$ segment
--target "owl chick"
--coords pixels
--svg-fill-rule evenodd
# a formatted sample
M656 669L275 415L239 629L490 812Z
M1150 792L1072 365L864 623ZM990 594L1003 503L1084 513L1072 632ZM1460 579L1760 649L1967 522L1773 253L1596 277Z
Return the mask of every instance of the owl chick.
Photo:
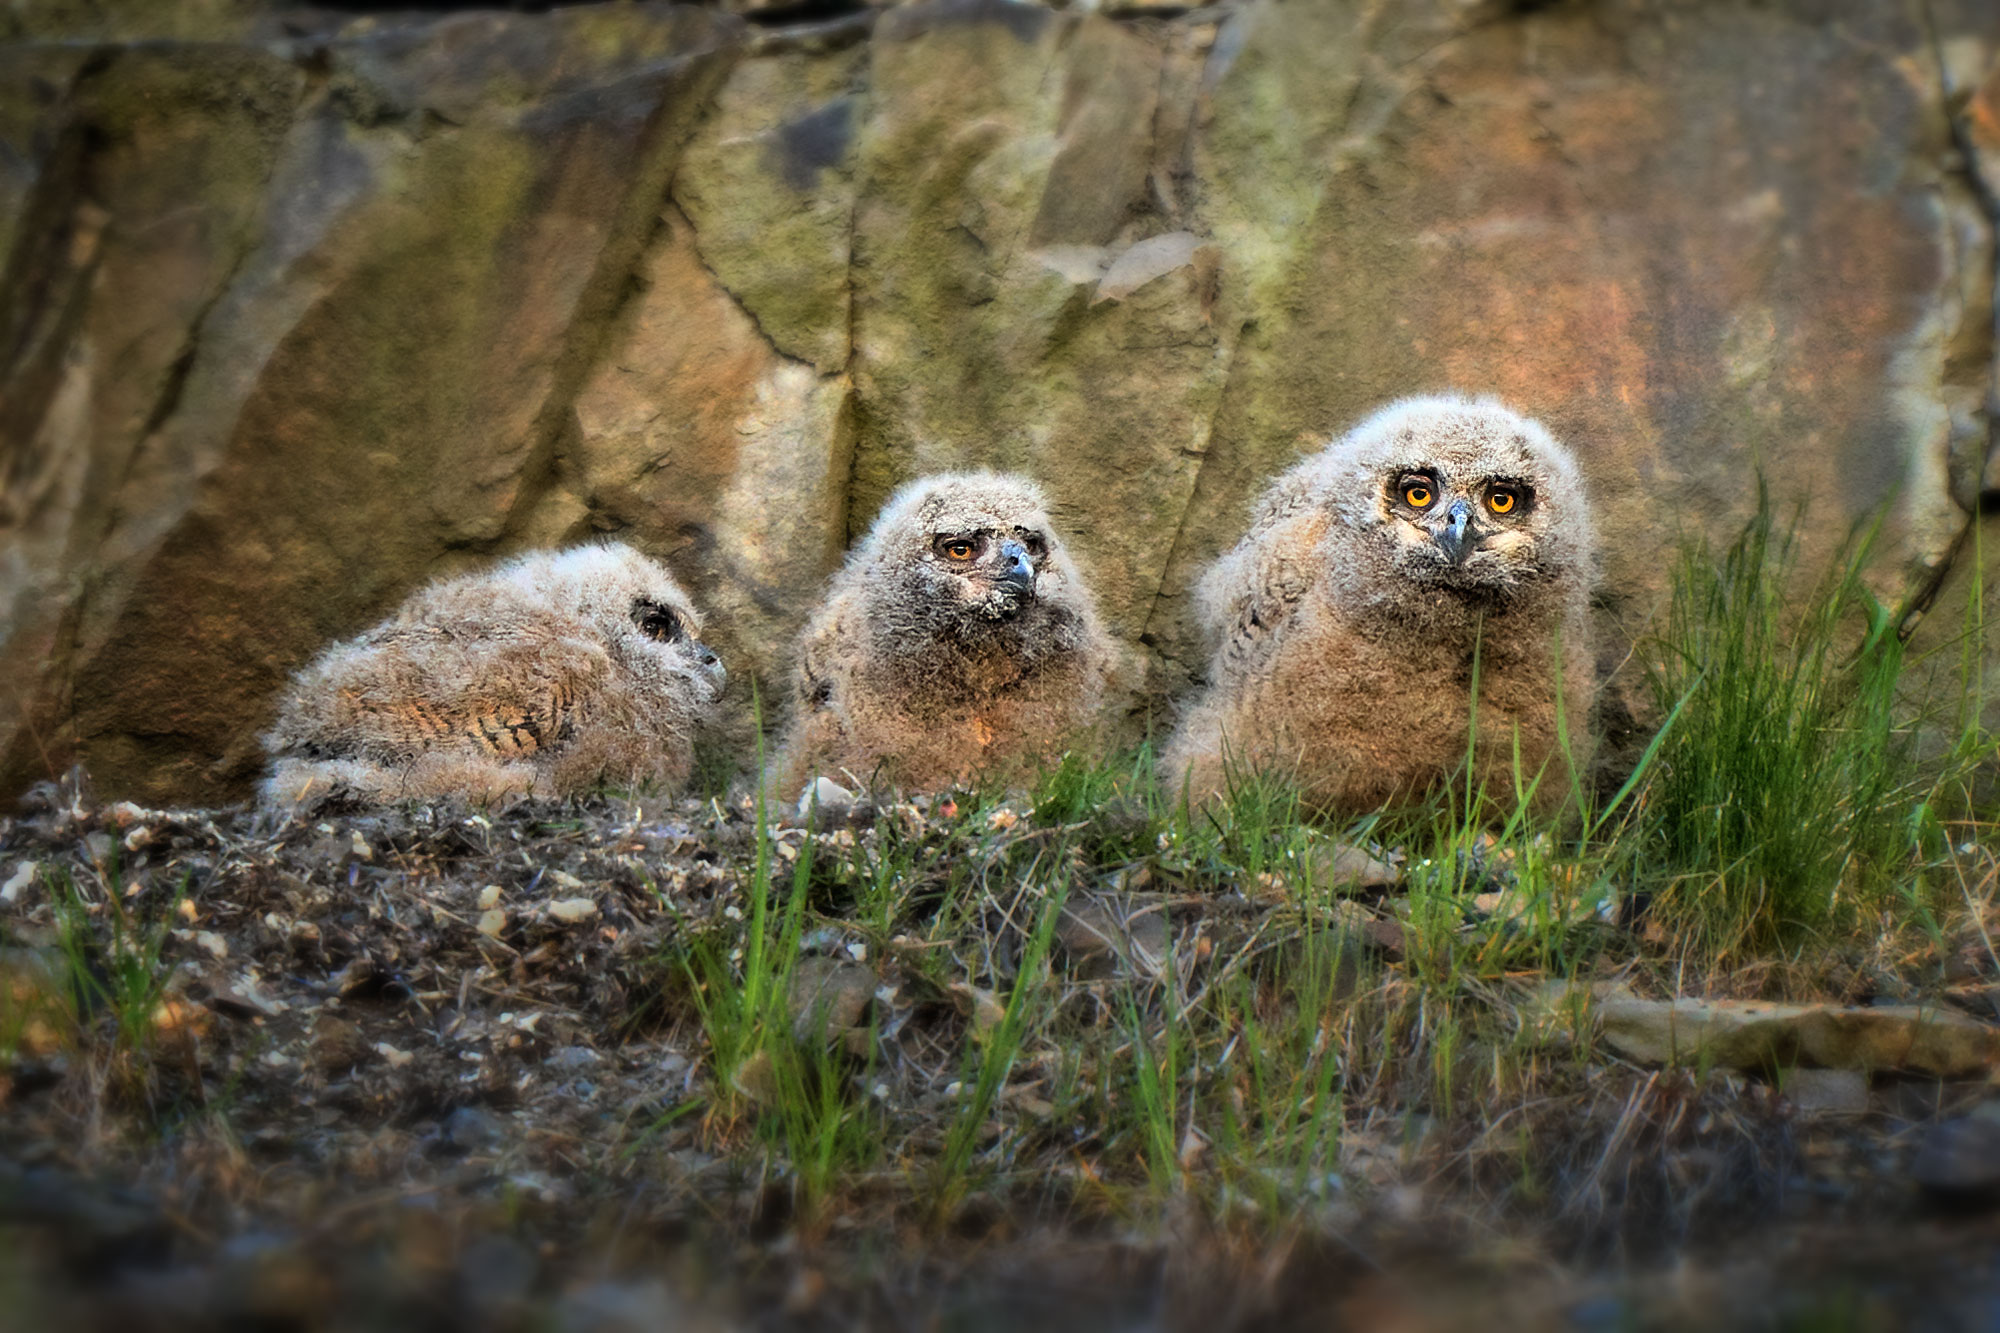
M274 764L262 791L267 804L288 805L329 797L371 804L410 798L457 797L483 804L518 795L560 796L585 791L605 782L680 784L691 769L691 732L721 693L725 673L716 655L696 638L700 622L691 602L664 567L624 544L609 543L522 556L483 573L448 579L417 591L387 621L326 651L292 680L264 742Z
M848 775L864 784L934 790L979 775L1016 773L1051 758L1089 729L1101 702L1111 652L1090 596L1052 527L1041 492L1024 478L988 473L934 475L908 484L894 495L854 551L807 627L795 676L791 729L771 772L770 790L788 800L814 775Z
M1246 536L1208 571L1197 590L1198 608L1213 647L1208 687L1184 718L1162 757L1162 779L1200 801L1225 791L1232 771L1265 771L1296 779L1308 804L1326 812L1359 813L1419 797L1465 767L1473 709L1475 655L1478 691L1472 782L1496 802L1514 798L1516 765L1538 808L1559 804L1571 785L1557 731L1560 706L1570 744L1567 759L1581 764L1594 679L1588 600L1595 570L1594 540L1581 478L1570 454L1539 425L1492 400L1440 395L1395 402L1278 478L1262 498Z

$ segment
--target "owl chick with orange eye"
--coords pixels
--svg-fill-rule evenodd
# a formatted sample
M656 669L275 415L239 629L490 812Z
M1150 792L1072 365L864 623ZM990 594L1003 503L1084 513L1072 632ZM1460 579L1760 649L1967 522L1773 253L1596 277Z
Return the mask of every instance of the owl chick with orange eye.
M1547 809L1569 793L1571 768L1589 757L1586 722L1595 686L1589 596L1596 570L1595 546L1580 473L1569 452L1541 426L1492 400L1442 396L1395 402L1280 477L1261 500L1247 535L1209 570L1196 593L1212 647L1208 687L1187 712L1161 759L1162 778L1197 801L1222 794L1237 772L1260 771L1294 778L1311 806L1333 813L1358 813L1410 801L1463 774L1473 725L1471 783L1504 810L1520 795Z
M879 789L936 790L980 776L1020 774L1055 757L1090 731L1100 709L1111 652L1092 600L1050 519L1042 493L1024 478L987 472L924 477L895 493L837 577L805 633L795 679L790 731L768 775L769 791L788 800L817 775Z

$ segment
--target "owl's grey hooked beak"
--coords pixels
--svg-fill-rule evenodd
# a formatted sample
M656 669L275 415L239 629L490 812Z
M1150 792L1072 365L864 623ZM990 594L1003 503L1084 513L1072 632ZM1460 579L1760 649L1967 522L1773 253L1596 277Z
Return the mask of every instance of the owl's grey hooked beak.
M1453 566L1463 565L1473 547L1473 542L1468 539L1468 529L1473 511L1471 503L1463 498L1452 502L1445 514L1445 523L1432 534Z
M1031 557L1022 542L1009 539L1000 544L1000 562L999 583L1002 589L1019 596L1030 596L1034 593L1036 571Z
M704 643L695 640L694 646L697 652L697 661L710 680L713 695L719 697L725 688L727 681L727 671L718 654Z

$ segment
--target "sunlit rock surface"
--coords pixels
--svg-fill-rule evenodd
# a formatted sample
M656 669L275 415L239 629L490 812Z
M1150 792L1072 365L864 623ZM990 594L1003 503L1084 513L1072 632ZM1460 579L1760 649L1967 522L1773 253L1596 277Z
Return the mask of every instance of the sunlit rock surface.
M892 487L920 471L986 463L1040 478L1132 657L1128 703L1156 714L1202 667L1186 591L1270 475L1391 396L1447 388L1498 392L1567 439L1590 473L1606 560L1603 667L1612 672L1654 605L1683 532L1726 533L1755 503L1759 470L1821 548L1885 510L1884 590L1925 588L2000 471L1992 462L1996 186L2000 186L2000 11L1979 3L1532 6L1212 5L1164 18L977 0L935 0L791 24L655 3L570 7L543 14L345 15L219 0L185 7L25 4L0 27L0 790L85 760L105 791L155 801L216 800L246 791L277 684L328 641L369 624L425 578L528 547L613 531L669 560L715 614L732 669L773 698L819 585Z

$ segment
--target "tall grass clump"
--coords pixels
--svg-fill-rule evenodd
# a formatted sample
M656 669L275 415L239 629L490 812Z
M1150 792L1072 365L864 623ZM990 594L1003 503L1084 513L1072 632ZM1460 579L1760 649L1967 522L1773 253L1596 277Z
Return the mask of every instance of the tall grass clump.
M878 1113L855 1090L868 1071L841 1050L826 1027L825 1011L797 983L816 851L811 834L795 849L788 893L780 900L772 853L778 839L761 789L755 798L754 855L745 894L748 911L736 930L723 921L690 933L675 959L715 1061L717 1105L710 1108L710 1125L721 1138L742 1118L768 1153L765 1166L790 1171L797 1208L810 1220L821 1216L843 1175L871 1162L879 1152Z
M1905 653L1891 614L1862 580L1876 534L1873 529L1848 542L1817 581L1801 579L1797 519L1780 529L1761 490L1757 512L1720 555L1704 543L1683 549L1664 623L1644 648L1647 685L1659 710L1678 714L1662 737L1644 791L1641 830L1654 873L1664 872L1654 911L1677 930L1690 930L1713 956L1797 944L1807 933L1845 923L1886 896L1900 873L1909 870L1926 786L1917 778L1908 732L1897 725L1895 701Z
M844 1174L871 1162L879 1150L875 1112L855 1087L866 1078L867 1061L854 1059L826 1026L825 1011L797 981L813 850L809 843L799 849L787 896L779 901L770 864L768 826L759 821L757 861L748 890L750 911L740 932L717 928L695 934L683 947L678 961L715 1062L717 1105L711 1108L711 1126L724 1135L742 1117L769 1155L765 1164L791 1173L798 1209L809 1218L818 1216Z

